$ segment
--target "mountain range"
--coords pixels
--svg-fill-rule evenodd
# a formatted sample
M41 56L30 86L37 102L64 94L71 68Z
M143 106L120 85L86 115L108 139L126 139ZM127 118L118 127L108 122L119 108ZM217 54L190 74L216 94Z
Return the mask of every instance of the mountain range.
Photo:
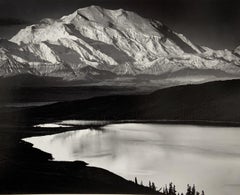
M78 80L83 81L105 82L110 81L126 82L126 80L131 83L143 78L149 82L158 79L175 79L179 78L183 82L194 82L202 79L213 80L221 78L237 78L240 74L240 46L232 51L226 50L214 50L204 46L200 46L193 43L183 35L175 32L159 21L144 18L133 12L122 10L124 9L112 10L107 9L97 6L89 6L91 7L82 8L69 15L61 17L60 19L43 19L37 24L30 25L20 31L9 40L0 39L0 77L6 77L25 74L29 74L42 77L58 77L68 81ZM188 79L184 80L187 75Z

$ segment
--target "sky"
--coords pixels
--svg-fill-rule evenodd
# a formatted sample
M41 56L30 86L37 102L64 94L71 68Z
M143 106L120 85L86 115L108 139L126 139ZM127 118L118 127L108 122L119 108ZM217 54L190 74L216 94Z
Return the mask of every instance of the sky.
M76 9L92 5L98 5L106 8L115 9L123 8L127 10L136 12L140 15L147 18L156 19L162 22L175 31L183 34L192 41L197 44L207 46L216 49L233 49L240 44L240 0L0 0L0 37L9 39L21 29L28 25L35 23L44 18L59 18L64 15L67 15L75 11Z

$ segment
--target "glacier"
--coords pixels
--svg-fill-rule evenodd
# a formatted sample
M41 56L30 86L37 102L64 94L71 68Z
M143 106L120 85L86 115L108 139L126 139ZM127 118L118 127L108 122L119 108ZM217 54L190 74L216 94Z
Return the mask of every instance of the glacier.
M81 8L69 15L56 19L47 18L42 20L37 24L30 25L20 31L9 40L0 39L0 76L5 77L22 74L29 74L41 76L59 77L67 81L78 80L98 80L111 79L123 77L129 77L136 78L142 75L164 76L164 78L168 78L177 73L186 70L198 70L202 71L213 70L220 71L228 77L238 77L240 74L240 46L232 51L226 49L222 50L214 50L204 46L200 46L193 43L182 34L175 32L159 21L144 18L135 13L121 9L115 10L106 9L98 6L92 6Z

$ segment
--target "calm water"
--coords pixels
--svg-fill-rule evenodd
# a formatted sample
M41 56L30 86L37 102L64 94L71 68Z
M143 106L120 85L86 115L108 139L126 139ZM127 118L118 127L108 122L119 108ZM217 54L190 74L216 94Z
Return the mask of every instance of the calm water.
M134 180L135 176L147 186L149 180L153 181L158 187L162 187L172 181L177 187L178 191L186 191L186 184L196 184L198 190L204 189L206 195L236 195L240 194L240 128L234 128L205 127L185 125L136 124L132 123L124 124L118 124L106 125L100 130L93 130L87 129L46 136L26 138L25 141L33 143L35 147L52 154L55 160L59 161L61 160L68 161L81 160L87 162L91 166L102 167L122 176L127 179Z

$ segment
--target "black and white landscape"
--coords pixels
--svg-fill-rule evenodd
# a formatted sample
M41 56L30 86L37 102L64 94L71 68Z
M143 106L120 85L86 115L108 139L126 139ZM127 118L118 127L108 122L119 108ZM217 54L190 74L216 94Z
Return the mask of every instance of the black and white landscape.
M229 40L217 37L218 29L223 26L228 30L224 33L234 36L228 28L233 27L239 16L232 1L222 1L213 9L215 0L192 3L188 0L165 2L159 2L152 0L150 5L144 0L138 5L136 1L129 3L119 0L116 8L112 2L104 0L85 6L85 1L78 2L73 0L69 3L53 0L42 4L36 0L36 5L25 0L16 10L23 8L22 19L1 19L8 12L0 9L0 27L4 30L0 33L3 37L0 41L0 193L91 193L156 194L175 195L183 193L187 195L232 195L240 193L240 129L240 45L240 39L229 38L235 47L223 46ZM196 43L178 31L172 30L165 21L160 20L162 16L173 25L176 18L169 16L173 9L175 16L184 14L186 23L204 15L201 11L212 17L219 17L226 8L225 16L226 21L220 20L214 29L219 43L213 49L207 44ZM43 16L48 6L57 8L52 12L58 16L63 13L60 17L46 18L32 22L23 22L31 12L26 7L38 10L39 17ZM165 7L168 14L159 15L154 6ZM80 7L67 14L63 10L76 6L79 2ZM196 24L208 27L210 21L198 20ZM137 11L145 8L155 9L154 13ZM2 5L7 9L12 2L2 0ZM10 36L4 31L11 28L15 33ZM126 5L136 9L126 10ZM193 12L197 5L200 12ZM232 21L225 27L224 25L227 20ZM194 28L189 27L189 32L194 32ZM233 29L238 32L240 28Z
M159 21L144 18L133 12L122 10L124 9L113 10L105 9L98 6L91 6L89 7L81 8L70 14L57 19L53 19L47 18L42 20L37 24L30 25L20 31L9 40L1 40L1 67L0 72L1 76L6 77L22 74L29 74L42 77L57 77L67 81L77 81L114 85L124 85L143 84L158 85L164 81L176 84L197 82L228 78L234 78L239 76L239 70L240 60L238 47L234 51L224 50L214 50L205 46L200 46L193 43L183 35L175 32Z

